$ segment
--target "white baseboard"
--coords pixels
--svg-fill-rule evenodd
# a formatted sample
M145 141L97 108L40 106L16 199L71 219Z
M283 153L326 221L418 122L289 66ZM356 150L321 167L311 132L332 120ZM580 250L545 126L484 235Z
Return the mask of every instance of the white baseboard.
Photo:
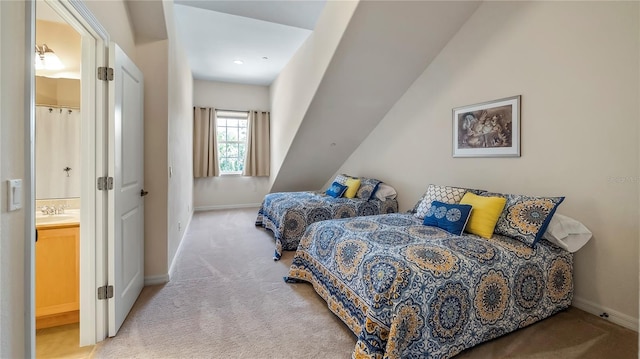
M144 282L144 286L156 285L160 284L164 284L169 282L170 278L168 274L162 274L164 275L146 276L145 275Z
M183 234L178 247L169 267L169 281L173 274L176 261L176 260L179 256L181 252L182 246L192 220L193 216L193 212L191 212L187 223L183 232Z
M632 330L638 332L638 326L639 322L638 319L625 314L619 312L610 308L604 307L597 304L581 298L575 297L573 299L572 305L577 308L597 316L601 316L601 314L606 313L609 317L603 318L616 324Z
M250 208L259 208L261 205L261 203L248 203L250 204L246 204L224 205L220 205L204 206L196 207L195 206L194 211L201 211L216 210L229 209Z

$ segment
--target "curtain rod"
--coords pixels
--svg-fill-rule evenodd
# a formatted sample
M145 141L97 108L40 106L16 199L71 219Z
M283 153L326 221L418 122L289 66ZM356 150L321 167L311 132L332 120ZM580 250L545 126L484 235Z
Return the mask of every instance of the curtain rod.
M194 107L199 108L209 108L217 111L236 112L241 112L245 113L251 111L249 110L241 110L227 109L223 109L211 106L195 106L194 104Z
M202 108L211 108L217 111L234 112L239 112L246 113L251 111L270 112L269 110L241 110L229 109L225 109L209 106L195 106L193 107Z
M215 108L216 107L212 108L217 111L234 112L239 112L246 113L250 111L251 110L239 110L227 109Z

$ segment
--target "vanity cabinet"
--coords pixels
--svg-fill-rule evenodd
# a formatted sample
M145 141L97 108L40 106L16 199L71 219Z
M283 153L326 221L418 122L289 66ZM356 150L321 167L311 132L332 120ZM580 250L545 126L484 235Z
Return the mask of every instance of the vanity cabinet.
M79 318L79 224L53 224L37 226L36 259L35 301L36 313L36 329L51 327L78 322Z

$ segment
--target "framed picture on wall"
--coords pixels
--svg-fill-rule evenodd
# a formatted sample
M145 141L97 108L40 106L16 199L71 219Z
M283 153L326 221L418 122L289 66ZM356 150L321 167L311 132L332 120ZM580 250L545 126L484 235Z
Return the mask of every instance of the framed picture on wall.
M520 157L520 95L512 97L459 107L453 109L453 157Z

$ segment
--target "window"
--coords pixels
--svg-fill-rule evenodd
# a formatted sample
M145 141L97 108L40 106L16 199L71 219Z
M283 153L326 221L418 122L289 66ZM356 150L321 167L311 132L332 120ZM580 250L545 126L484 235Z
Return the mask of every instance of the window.
M241 174L244 168L244 164L247 140L248 112L238 111L216 111L216 129L218 148L218 155L220 170L220 174Z

